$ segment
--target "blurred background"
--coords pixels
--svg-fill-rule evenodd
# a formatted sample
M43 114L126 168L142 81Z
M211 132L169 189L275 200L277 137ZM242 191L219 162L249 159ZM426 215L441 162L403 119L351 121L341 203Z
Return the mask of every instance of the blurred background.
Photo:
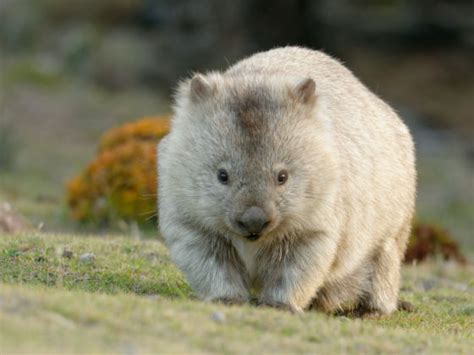
M249 54L278 46L299 45L322 50L340 59L371 89L396 108L413 132L417 147L419 186L417 213L419 219L444 226L467 250L474 252L474 3L469 0L442 1L374 0L272 0L203 0L199 1L169 0L0 0L0 202L7 201L33 224L47 230L77 230L78 226L71 220L65 200L65 183L83 169L95 156L99 138L107 129L144 116L167 115L171 113L171 95L177 82L194 71L221 69Z

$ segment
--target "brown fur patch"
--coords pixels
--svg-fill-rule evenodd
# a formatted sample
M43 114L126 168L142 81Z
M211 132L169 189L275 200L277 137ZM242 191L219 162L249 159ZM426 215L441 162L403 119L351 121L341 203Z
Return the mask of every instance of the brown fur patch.
M270 113L275 111L277 108L277 104L272 98L267 88L261 86L257 86L233 91L230 105L231 109L235 114L237 119L237 124L245 130L252 134L265 130L268 126L268 119L271 117Z

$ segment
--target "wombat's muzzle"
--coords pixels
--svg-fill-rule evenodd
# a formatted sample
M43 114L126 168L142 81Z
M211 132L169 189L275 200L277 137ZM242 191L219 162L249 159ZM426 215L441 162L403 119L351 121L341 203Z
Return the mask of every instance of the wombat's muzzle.
M266 214L264 210L256 206L252 206L245 211L237 221L238 227L248 234L246 237L248 240L253 241L257 240L265 229L267 228L271 221L270 217Z

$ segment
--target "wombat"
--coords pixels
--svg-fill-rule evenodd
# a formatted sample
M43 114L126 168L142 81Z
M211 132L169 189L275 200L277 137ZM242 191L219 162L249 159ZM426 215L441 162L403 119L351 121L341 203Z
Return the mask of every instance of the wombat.
M368 89L342 64L322 52L296 47L284 47L256 54L239 62L224 72L198 74L180 84L176 96L171 131L159 145L159 212L160 230L170 250L172 259L185 274L193 289L202 299L241 303L256 295L259 304L285 308L298 312L314 307L331 313L356 308L387 315L397 308L401 264L409 235L414 208L416 181L414 146L408 129L392 109Z

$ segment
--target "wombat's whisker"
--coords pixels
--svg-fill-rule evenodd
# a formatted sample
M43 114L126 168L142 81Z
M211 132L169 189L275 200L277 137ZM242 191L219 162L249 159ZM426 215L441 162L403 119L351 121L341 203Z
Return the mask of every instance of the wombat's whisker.
M144 212L139 213L140 216L147 216L151 214L157 214L158 211L155 209L153 210L152 210Z
M155 213L145 218L145 221L148 222L152 220L153 219L158 217L158 213Z

